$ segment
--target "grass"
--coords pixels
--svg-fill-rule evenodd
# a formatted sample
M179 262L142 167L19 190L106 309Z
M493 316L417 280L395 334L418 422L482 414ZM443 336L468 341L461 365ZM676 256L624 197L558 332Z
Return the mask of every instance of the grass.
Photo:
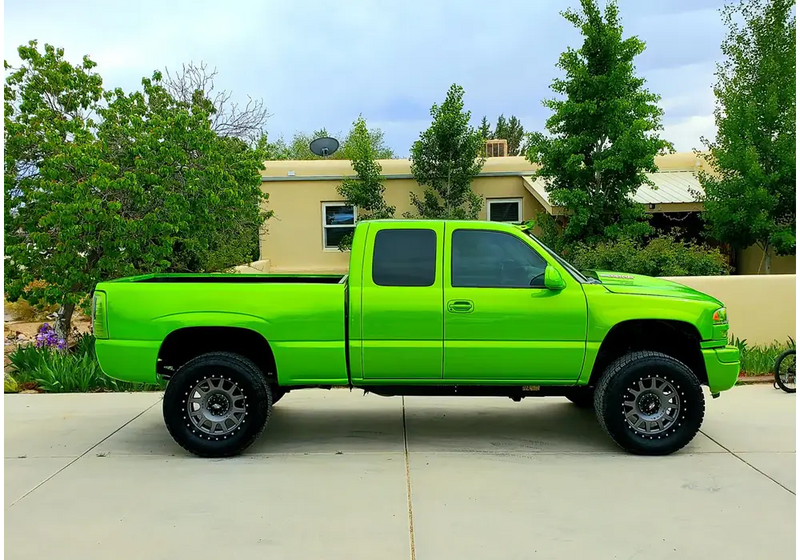
M62 351L49 348L38 348L31 344L17 347L9 356L11 367L4 383L4 392L17 392L21 390L36 390L49 393L102 392L125 392L162 390L166 383L142 384L117 381L106 376L101 370L95 353L93 336L86 334L77 338L76 343L70 350Z
M741 367L741 374L747 376L772 375L774 372L774 367L778 356L787 349L796 347L794 341L790 338L787 342L781 343L776 341L768 345L756 345L750 346L746 340L736 339L729 343L738 347L740 351Z

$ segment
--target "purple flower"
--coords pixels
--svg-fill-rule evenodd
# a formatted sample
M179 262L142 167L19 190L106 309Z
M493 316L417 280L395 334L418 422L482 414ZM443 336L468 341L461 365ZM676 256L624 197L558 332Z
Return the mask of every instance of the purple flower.
M55 348L59 350L65 350L67 346L66 340L58 336L54 328L45 322L39 330L35 338L35 346L38 348Z

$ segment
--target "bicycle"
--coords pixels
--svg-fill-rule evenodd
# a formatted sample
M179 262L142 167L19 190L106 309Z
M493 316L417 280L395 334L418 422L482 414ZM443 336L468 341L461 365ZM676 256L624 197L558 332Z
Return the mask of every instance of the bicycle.
M785 351L779 355L776 361L774 370L775 382L775 386L788 393L796 393L796 349L792 348Z

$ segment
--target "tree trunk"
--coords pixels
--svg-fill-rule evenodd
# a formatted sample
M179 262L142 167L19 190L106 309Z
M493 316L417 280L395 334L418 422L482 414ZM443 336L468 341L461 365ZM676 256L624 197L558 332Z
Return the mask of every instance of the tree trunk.
M75 306L75 305L71 303L69 304L64 304L58 309L57 316L55 323L55 330L58 336L66 341L67 341L71 328L71 321Z
M765 274L771 274L771 261L770 250L769 246L765 249L764 258L764 266Z

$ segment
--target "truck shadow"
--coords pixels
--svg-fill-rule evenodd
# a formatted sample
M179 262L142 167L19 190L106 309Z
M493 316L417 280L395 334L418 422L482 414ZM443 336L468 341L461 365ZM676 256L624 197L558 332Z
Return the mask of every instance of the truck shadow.
M263 435L246 453L250 454L403 452L407 444L409 452L547 453L614 452L619 450L599 426L593 411L580 409L562 399L532 399L518 403L498 398L406 398L405 412L399 404L400 398L391 398L398 404L377 403L378 406L326 407L291 401L293 395L287 395L286 400L275 407L269 424Z

